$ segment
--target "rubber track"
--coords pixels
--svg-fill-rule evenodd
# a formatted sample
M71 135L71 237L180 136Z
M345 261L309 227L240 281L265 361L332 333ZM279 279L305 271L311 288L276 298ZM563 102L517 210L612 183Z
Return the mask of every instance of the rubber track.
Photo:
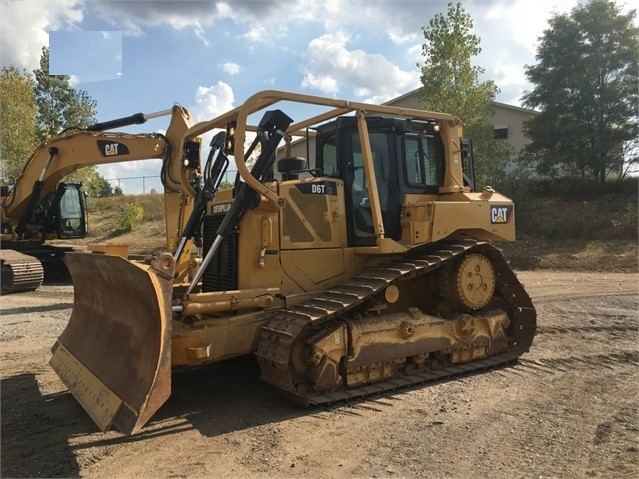
M278 311L272 320L262 329L256 354L262 373L261 378L279 389L296 402L306 405L330 404L457 376L495 367L515 360L529 349L536 331L536 313L529 297L499 250L488 243L473 240L451 243L439 243L434 247L422 249L417 253L386 264L367 268L349 281L321 292L317 296L287 310ZM480 360L416 374L402 376L353 388L347 388L325 393L308 392L308 384L297 385L289 365L289 359L296 340L306 327L315 326L340 317L380 292L393 283L428 274L440 268L445 264L469 252L485 254L491 261L496 272L496 291L508 302L511 309L510 346L507 351Z
M42 264L37 258L12 250L0 250L1 276L1 293L3 294L34 290L38 288L42 283L44 278L44 272Z

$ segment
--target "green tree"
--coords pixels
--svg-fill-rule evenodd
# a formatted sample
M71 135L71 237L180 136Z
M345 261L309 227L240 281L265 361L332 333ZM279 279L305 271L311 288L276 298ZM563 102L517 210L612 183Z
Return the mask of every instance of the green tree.
M2 68L0 75L0 175L5 183L14 183L37 144L36 128L35 127L36 105L32 87L32 81L28 72L19 70L12 66Z
M135 226L143 222L144 218L144 209L137 199L134 199L132 203L127 206L122 217L120 218L119 223L120 232L128 232L132 230Z
M95 122L96 107L98 103L84 91L73 88L70 83L70 77L66 75L49 75L49 49L43 46L40 61L40 68L33 71L35 77L34 90L37 106L36 126L39 137L43 140L49 136L57 135L66 128L81 128ZM103 197L113 195L112 187L98 172L96 166L89 166L75 171L69 176L68 181L81 182L87 193L92 196Z
M471 59L481 52L480 38L471 33L473 26L472 18L465 11L461 3L454 4L450 3L446 14L437 14L422 30L426 41L422 46L422 55L425 60L421 66L422 98L423 106L426 110L446 112L459 116L464 123L465 135L473 140L476 160L476 174L479 185L495 182L502 177L512 149L508 144L494 139L494 130L488 119L493 115L492 104L499 90L493 81L478 81L485 69L471 64Z
M43 47L40 62L40 68L33 71L35 78L34 90L38 111L36 121L38 134L41 140L49 136L58 135L64 128L84 127L95 121L96 107L98 103L83 90L77 90L70 85L70 77L66 75L49 75L49 52L48 47Z
M537 64L526 67L526 76L535 87L523 97L526 106L540 109L541 113L525 124L525 132L531 140L526 152L534 162L539 173L551 175L560 174L578 175L603 183L610 173L623 174L624 155L636 140L638 135L639 101L637 86L639 82L639 30L634 23L636 10L623 14L615 3L609 0L591 0L577 6L568 14L554 14L541 38L536 55Z
M91 197L107 197L114 196L113 188L105 178L101 175L100 175L95 167L87 167L76 170L68 176L67 181L71 182L82 183L84 191Z

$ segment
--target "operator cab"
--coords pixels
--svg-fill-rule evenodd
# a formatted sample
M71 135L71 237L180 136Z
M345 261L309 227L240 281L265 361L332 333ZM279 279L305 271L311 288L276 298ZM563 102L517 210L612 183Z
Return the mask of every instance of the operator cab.
M67 183L63 185L65 189L60 201L58 217L54 227L57 228L58 238L85 238L87 233L86 222L86 206L84 193L81 188L81 184Z
M20 239L32 239L37 238L41 240L48 238L66 239L87 237L86 207L85 198L81 184L60 182L54 191L50 192L30 213L28 211L23 214L18 225L14 225L8 221L2 220L0 233L10 235L17 233ZM0 193L2 197L9 201L14 188L2 186Z
M84 192L81 184L60 182L57 186L55 191L46 196L33 214L33 222L29 223L26 229L29 233L25 236L34 237L39 232L43 237L62 239L84 238L87 234L86 215L86 206Z
M443 141L434 122L378 117L366 117L377 188L377 192L370 192L367 183L356 117L342 117L319 127L316 145L316 166L327 177L339 178L344 181L348 242L349 246L373 246L376 242L370 198L372 193L378 195L386 237L400 241L402 232L400 217L404 196L408 194L437 195L444 180L445 158Z

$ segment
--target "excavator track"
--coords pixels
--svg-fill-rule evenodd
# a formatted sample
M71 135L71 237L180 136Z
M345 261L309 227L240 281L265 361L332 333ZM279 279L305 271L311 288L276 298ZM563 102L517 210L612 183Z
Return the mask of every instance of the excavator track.
M261 370L263 380L275 386L289 398L303 405L316 405L340 402L466 374L507 364L514 361L529 349L536 331L536 313L529 297L499 250L489 243L472 240L459 242L442 243L386 264L366 268L361 274L289 309L279 311L262 330L256 354ZM308 330L341 318L390 286L409 279L431 274L455 260L470 253L480 253L490 259L495 271L495 294L502 298L510 319L507 348L495 354L468 362L451 364L436 368L396 375L382 380L369 382L353 387L342 386L328 391L317 391L293 371L292 360L295 349L308 338Z
M34 290L38 288L42 283L44 278L44 272L42 264L38 259L28 255L23 254L13 250L2 250L0 253L1 268L0 273L1 294L13 293Z

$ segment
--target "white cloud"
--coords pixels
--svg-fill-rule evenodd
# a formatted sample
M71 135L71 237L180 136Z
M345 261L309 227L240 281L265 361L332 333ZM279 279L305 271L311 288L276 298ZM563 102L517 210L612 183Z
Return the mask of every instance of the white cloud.
M203 35L206 27L223 20L230 20L236 24L249 24L249 30L241 37L252 42L273 43L272 36L278 36L291 25L296 31L306 23L322 24L326 32L333 32L352 27L379 35L398 45L414 40L420 33L420 28L436 12L445 11L446 0L430 0L426 2L416 2L412 0L395 0L391 2L383 0L353 0L346 2L313 2L306 0L291 0L284 9L276 0L233 0L197 0L149 2L136 1L116 2L109 0L94 0L93 4L100 15L113 24L125 25L125 34L139 37L143 26L169 25L174 28L194 27L198 37L204 41Z
M241 37L253 42L257 42L270 43L270 40L268 40L268 35L265 27L260 25L253 25L248 32Z
M221 65L223 72L229 75L236 75L240 73L241 69L240 65L234 62L226 62Z
M190 26L196 26L201 23L208 24L214 21L216 10L210 7L212 2L203 1L199 2L186 1L182 2L146 2L134 1L114 2L110 0L96 0L92 3L97 13L105 19L114 22L119 22L129 18L133 29L140 29L141 25L156 26L166 24L178 29Z
M110 23L121 28L126 36L139 37L143 35L143 26L153 26L168 25L176 29L192 27L195 36L209 47L209 42L206 36L205 26L211 25L220 16L216 7L217 2L208 0L194 1L162 1L158 2L140 1L127 1L95 0L90 3L97 14Z
M198 23L196 23L194 27L194 31L197 38L201 40L206 47L210 46L210 43L206 37L206 33L204 28Z
M553 13L561 13L568 12L577 4L577 0L537 0L533 2L526 0L501 0L492 2L489 9L485 11L483 17L492 25L500 30L505 29L507 37L527 49L530 53L534 54L536 50L538 37L542 35L543 31L548 25L548 21Z
M0 0L0 66L13 65L17 67L32 70L39 67L39 61L42 47L49 45L48 32L53 30L70 29L77 28L83 18L82 5L81 0L59 0L54 2L34 1Z
M388 100L394 95L412 90L419 85L419 75L417 71L403 71L395 64L379 54L371 54L361 50L348 50L346 46L350 40L346 34L340 31L333 34L326 34L311 41L305 53L306 63L303 67L304 75L302 87L316 89L326 94L335 95L342 92L345 87L352 90L358 97L375 96Z
M489 4L475 2L468 4L467 10L474 22L474 33L481 38L482 52L473 62L485 68L486 72L483 79L493 79L502 92L497 97L498 101L518 105L523 92L532 88L525 75L526 65L534 64L538 38L548 26L548 21L553 13L567 12L577 4L577 0L538 0L534 2L523 0L495 0Z
M235 100L232 88L226 83L220 81L210 87L200 86L196 89L195 96L195 101L194 105L188 108L190 112L197 121L205 121L216 117L232 109Z
M419 44L415 44L411 46L407 49L407 56L411 59L415 59L416 62L420 62L421 56L423 50L423 46L420 42Z
M339 89L336 78L334 78L329 75L314 75L313 73L307 72L303 78L301 86L304 88L308 88L318 90L325 94L336 95L339 91Z
M495 82L504 87L515 85L524 85L527 81L524 70L513 63L508 63L497 60L491 69L495 72Z
M426 1L404 0L357 0L346 2L327 2L316 12L318 20L322 21L327 32L334 32L347 29L355 29L363 31L368 35L376 35L389 40L395 45L399 45L414 41L421 36L421 29L435 14L445 12L448 0L430 0ZM330 10L327 5L331 5Z
M273 0L262 0L258 2L247 0L237 0L233 2L216 0L160 1L156 2L142 1L130 1L94 0L92 4L99 15L114 25L119 24L125 25L125 33L130 36L140 36L143 30L142 26L153 26L168 25L176 29L181 29L192 26L196 35L208 46L209 43L205 36L205 27L210 26L219 20L230 19L237 23L247 23L258 24L263 21L266 25L271 20L281 15L282 10L279 4ZM258 40L267 38L257 34L262 27L258 25L255 31L249 34L255 35Z
M405 33L398 29L392 28L387 30L388 37L393 43L399 45L414 41L418 36L416 33Z

